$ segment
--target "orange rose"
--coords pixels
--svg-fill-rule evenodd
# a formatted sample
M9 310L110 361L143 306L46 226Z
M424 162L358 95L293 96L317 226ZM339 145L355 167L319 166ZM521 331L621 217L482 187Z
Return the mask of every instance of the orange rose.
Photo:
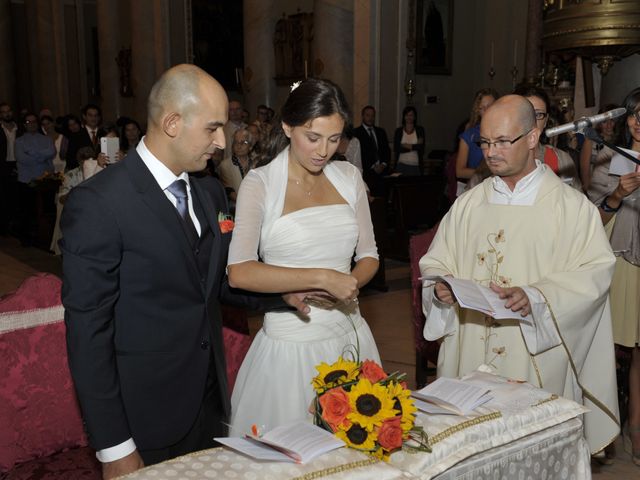
M369 380L372 384L384 379L388 376L381 367L376 363L370 360L366 360L362 363L361 370L361 378L365 378Z
M233 220L228 219L226 220L219 221L219 224L221 231L223 234L231 232L234 228L234 224Z
M322 418L329 423L333 430L337 430L338 426L345 421L347 415L350 411L349 397L343 388L339 387L330 390L320 397L319 401L322 408Z
M391 451L401 447L403 440L403 431L401 427L401 418L397 416L385 420L380 427L378 433L378 442L386 451Z

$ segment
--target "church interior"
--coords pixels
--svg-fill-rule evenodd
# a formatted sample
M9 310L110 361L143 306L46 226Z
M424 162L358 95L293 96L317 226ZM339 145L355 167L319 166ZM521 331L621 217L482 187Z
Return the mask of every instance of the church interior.
M342 88L351 110L350 129L361 125L367 106L375 108L375 125L386 132L391 153L388 173L377 187L369 184L371 216L380 258L380 270L359 297L360 309L375 338L385 371L406 371L409 388L420 387L435 379L438 344L423 339L417 262L427 249L416 241L417 236L433 231L464 186L456 176L456 152L477 91L488 88L503 96L524 85L543 89L551 100L548 128L600 113L605 105L619 106L627 93L640 86L640 3L634 0L137 0L0 0L0 122L4 104L17 124L33 113L42 124L49 119L57 133L44 133L55 139L63 137L71 120L85 124L86 106L99 106L100 125L121 129L121 146L126 122L134 120L139 130L138 141L147 128L147 99L152 86L162 73L178 63L196 64L220 82L232 105L240 104L246 124L279 121L279 111L295 83L311 78L328 78ZM1 307L25 280L41 272L61 277L63 259L53 240L61 207L56 201L66 168L32 179L32 206L7 207L23 194L9 186L11 165L4 161L0 241L0 317L11 310ZM418 125L424 128L424 145L415 176L399 174L393 133L404 125L406 107L412 107ZM640 479L640 472L618 436L613 462L590 462L594 479ZM231 308L223 310L225 325L253 338L262 326L262 315ZM579 172L581 139L574 134L548 139L569 153ZM0 460L0 478L42 478L42 464L27 477L9 471ZM4 354L0 324L0 365L10 360ZM218 163L212 161L206 170L215 176ZM258 119L264 109L270 110L269 120ZM629 361L622 351L617 360Z

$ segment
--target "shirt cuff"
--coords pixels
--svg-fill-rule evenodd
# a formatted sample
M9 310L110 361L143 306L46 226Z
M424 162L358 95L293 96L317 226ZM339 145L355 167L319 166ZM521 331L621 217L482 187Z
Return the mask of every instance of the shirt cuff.
M115 446L100 450L96 452L96 456L98 460L102 463L106 463L115 461L123 458L130 454L136 450L136 446L134 440L131 438L122 443Z

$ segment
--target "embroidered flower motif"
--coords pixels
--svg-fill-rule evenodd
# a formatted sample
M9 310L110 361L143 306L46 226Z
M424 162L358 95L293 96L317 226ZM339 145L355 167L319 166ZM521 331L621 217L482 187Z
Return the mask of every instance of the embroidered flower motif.
M495 238L496 243L499 243L507 241L505 239L504 231L502 228L498 233Z
M498 285L502 287L510 287L511 285L511 278L509 277L502 276L498 276L497 281Z
M493 353L494 353L499 356L505 356L506 354L506 347L504 346L500 346L502 347L495 347L492 349Z
M478 261L478 265L483 265L486 259L486 255L483 251L483 253L478 253L477 256Z
M225 214L221 212L218 215L218 220L219 226L221 233L225 234L231 232L234 228L235 224L233 220L233 216L229 214Z
M300 86L301 82L302 81L296 81L298 82L294 82L290 87L290 93L294 91L294 90Z

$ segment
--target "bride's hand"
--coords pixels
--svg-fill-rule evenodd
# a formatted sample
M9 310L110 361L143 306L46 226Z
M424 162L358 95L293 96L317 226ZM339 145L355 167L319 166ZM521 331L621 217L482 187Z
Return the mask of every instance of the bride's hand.
M358 281L354 276L348 274L344 274L330 269L329 272L324 290L325 290L338 300L343 301L346 303L356 300L359 294Z

